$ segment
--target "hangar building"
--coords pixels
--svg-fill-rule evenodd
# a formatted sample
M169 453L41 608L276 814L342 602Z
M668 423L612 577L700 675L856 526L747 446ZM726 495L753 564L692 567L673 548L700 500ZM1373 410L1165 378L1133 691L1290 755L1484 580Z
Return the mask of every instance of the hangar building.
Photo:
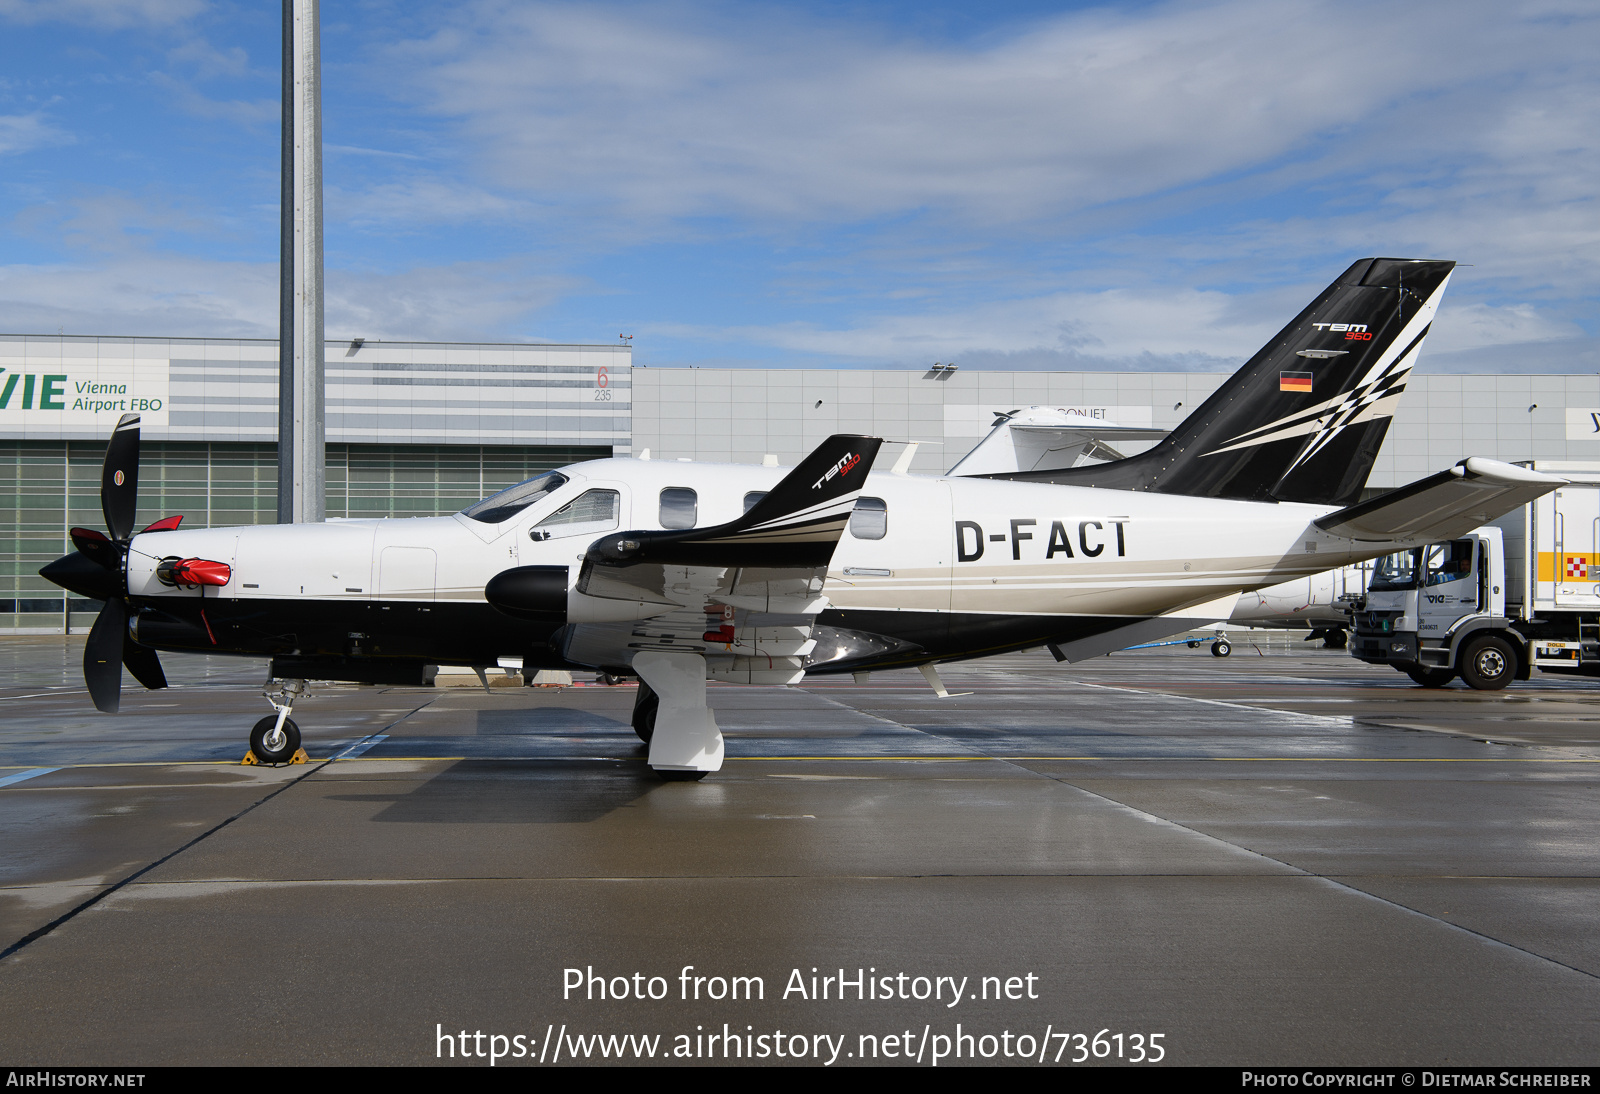
M444 514L543 469L610 455L757 463L768 453L789 465L832 432L862 433L920 443L911 470L935 474L954 463L986 432L995 412L1036 404L1071 407L1126 425L1172 428L1219 385L1227 374L829 369L635 368L626 346L352 341L327 342L327 514L330 519ZM0 633L85 631L99 605L73 600L37 575L38 567L72 549L66 533L71 526L103 527L97 493L105 439L120 414L137 409L143 426L139 521L181 513L192 526L271 523L276 513L277 342L268 340L0 335ZM1589 375L1413 375L1368 484L1376 489L1401 485L1474 454L1501 459L1600 459L1600 377Z

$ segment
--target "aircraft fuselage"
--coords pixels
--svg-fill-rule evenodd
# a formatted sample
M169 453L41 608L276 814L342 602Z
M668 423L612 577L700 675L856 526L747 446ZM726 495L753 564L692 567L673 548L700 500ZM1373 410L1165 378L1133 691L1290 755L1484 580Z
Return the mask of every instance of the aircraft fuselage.
M502 658L521 658L527 667L627 667L627 645L574 662L563 653L563 628L595 624L527 621L503 615L484 600L485 584L514 566L568 566L576 576L589 544L608 531L663 528L662 491L693 492L694 526L720 525L741 515L747 495L772 489L788 469L613 459L563 467L566 484L499 523L450 516L153 532L134 536L128 558L129 599L138 607L137 640L160 650L492 666ZM977 656L1071 638L1323 570L1391 549L1329 536L1311 523L1331 507L1207 499L1038 483L876 472L869 476L862 498L883 503L838 542L823 591L830 604L817 623L895 640L875 655L815 665L817 673ZM229 565L230 579L222 586L169 587L156 576L161 560L194 557ZM554 515L594 490L615 493L605 520L560 522Z

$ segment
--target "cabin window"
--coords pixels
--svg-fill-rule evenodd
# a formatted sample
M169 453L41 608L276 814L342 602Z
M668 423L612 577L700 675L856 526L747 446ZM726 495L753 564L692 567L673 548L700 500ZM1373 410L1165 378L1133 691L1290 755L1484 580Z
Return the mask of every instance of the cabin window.
M557 472L550 472L504 489L462 510L461 514L471 519L485 523L502 523L567 483L567 478Z
M767 495L768 491L752 491L746 493L743 498L743 512L747 513L759 502Z
M530 538L536 541L581 534L592 534L615 529L619 524L620 496L617 491L606 489L591 489L537 523L530 531Z
M660 492L660 524L665 529L686 529L695 527L697 520L697 492L691 488L668 487Z
M877 540L885 537L887 530L887 505L883 499L862 496L858 499L849 522L849 530L854 538L866 540Z

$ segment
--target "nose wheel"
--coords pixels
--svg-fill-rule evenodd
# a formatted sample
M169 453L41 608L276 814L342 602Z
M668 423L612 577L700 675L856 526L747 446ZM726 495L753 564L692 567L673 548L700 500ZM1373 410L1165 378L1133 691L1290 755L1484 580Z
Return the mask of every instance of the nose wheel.
M299 727L292 719L269 714L256 723L250 734L250 748L252 753L261 764L276 765L290 763L301 746L301 735Z
M276 712L263 718L255 724L250 735L250 750L243 762L247 764L280 765L306 761L307 757L301 749L301 731L290 716L294 702L308 693L307 683L303 680L275 680L270 681L263 693Z

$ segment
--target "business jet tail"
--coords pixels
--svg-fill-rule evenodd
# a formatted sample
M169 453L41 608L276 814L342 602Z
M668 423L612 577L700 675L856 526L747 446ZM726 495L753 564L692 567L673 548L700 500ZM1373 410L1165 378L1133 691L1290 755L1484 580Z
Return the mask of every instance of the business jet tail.
M1357 503L1455 264L1449 261L1372 258L1357 261L1166 438L1145 453L1104 464L1063 470L1008 473L994 477L1206 497L1344 505Z

